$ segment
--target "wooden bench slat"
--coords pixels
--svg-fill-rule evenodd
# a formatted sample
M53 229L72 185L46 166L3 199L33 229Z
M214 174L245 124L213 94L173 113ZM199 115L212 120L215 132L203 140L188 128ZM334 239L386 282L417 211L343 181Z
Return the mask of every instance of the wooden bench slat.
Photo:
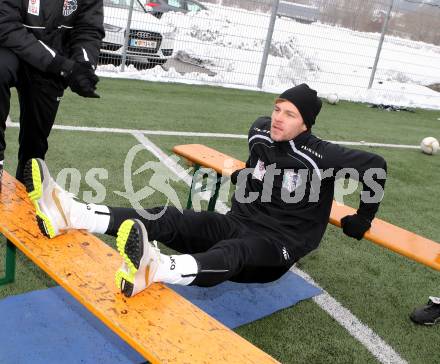
M371 229L365 234L365 238L375 243L418 262L437 270L440 270L440 244L399 227L391 224L383 220L376 218L373 222ZM225 171L225 175L229 175L236 169L244 168L245 164L241 161L201 144L175 145L173 152L184 157L190 161L215 170L220 174ZM356 210L348 206L337 204L334 201L332 208L329 222L336 226L340 227L340 221L342 217L350 214L354 214ZM228 160L228 165L234 166L235 168L224 169L225 160Z
M440 270L440 244L416 234L377 218L375 218L369 231L366 231L365 238L377 244L387 248L397 253L437 270ZM340 221L342 217L355 213L356 209L334 202L331 211L330 221L333 225L341 227Z
M2 189L0 196L0 231L25 254L109 327L152 363L273 363L277 361L217 321L169 288L161 284L154 284L148 289L133 298L127 299L115 288L114 275L121 263L120 254L96 237L83 231L71 231L54 239L48 240L40 232L35 222L34 209L22 185L5 172L3 176Z
M241 161L220 152L201 144L190 144L186 145L179 145L172 148L174 153L181 156L198 165L208 167L223 175L228 176L235 170L245 168L245 163Z

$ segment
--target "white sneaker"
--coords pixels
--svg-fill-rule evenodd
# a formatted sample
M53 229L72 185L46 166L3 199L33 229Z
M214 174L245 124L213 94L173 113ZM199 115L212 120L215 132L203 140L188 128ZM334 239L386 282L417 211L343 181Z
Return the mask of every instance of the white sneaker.
M69 216L72 204L74 203L74 195L61 188L53 179L50 175L48 168L44 161L40 159L31 159L26 163L24 171L24 183L29 197L35 206L37 223L42 233L47 237L52 238L58 235L63 231L71 227Z
M116 242L118 250L123 259L123 262L115 277L117 286L126 297L131 297L135 295L148 287L153 283L155 275L161 262L161 254L156 242L152 243L148 242L148 235L145 227L140 220L130 219L123 222L118 230Z

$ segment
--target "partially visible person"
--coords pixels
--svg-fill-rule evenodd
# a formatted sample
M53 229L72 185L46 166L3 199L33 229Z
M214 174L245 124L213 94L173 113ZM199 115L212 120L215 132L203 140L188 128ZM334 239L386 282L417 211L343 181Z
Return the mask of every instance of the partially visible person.
M434 325L440 323L440 297L430 296L427 304L416 308L414 310L410 315L410 319L415 323L422 325Z
M98 78L95 73L101 41L105 35L103 27L103 0L0 0L0 169L3 169L4 152L6 147L5 138L6 120L10 110L11 87L17 87L20 107L20 124L17 178L22 181L24 165L31 158L44 158L48 148L47 140L54 122L60 101L66 87L70 87L72 91L83 97L97 98L96 89Z

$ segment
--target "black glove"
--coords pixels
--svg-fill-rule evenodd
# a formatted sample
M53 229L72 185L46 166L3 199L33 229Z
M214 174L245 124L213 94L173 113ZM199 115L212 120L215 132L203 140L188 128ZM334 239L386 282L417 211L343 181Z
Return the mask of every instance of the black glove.
M61 56L57 54L49 65L47 69L47 72L66 78L68 74L70 74L72 70L75 63L75 62L71 60L68 58Z
M346 216L341 219L341 225L344 233L348 236L356 239L361 240L365 233L371 226L371 221L368 219L358 214L353 214L355 215L350 215Z
M93 67L89 62L76 62L57 54L54 59L48 67L48 71L61 76L65 80L67 85L71 88L72 91L83 97L96 98L100 97L95 91L99 79L95 74Z
M98 83L99 79L94 72L92 65L88 62L75 62L71 72L66 78L71 90L81 96L91 98L99 98L100 96L95 92L96 88L96 84Z

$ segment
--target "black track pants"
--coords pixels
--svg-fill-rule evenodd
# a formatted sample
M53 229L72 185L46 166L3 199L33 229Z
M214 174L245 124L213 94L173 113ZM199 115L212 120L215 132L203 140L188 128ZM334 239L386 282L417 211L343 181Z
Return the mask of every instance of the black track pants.
M269 282L278 279L291 267L294 262L293 252L283 242L281 238L275 236L267 230L251 228L243 223L236 216L219 214L215 212L186 210L180 211L173 207L168 207L161 217L155 220L151 218L160 213L164 207L144 210L151 216L146 218L139 215L136 210L127 208L110 208L112 215L112 223L107 233L114 236L121 223L125 220L131 218L139 219L146 227L150 240L156 240L183 254L191 254L199 263L201 270L192 284L200 286L212 286L227 280L238 282Z
M43 73L20 61L12 51L0 47L0 160L4 160L4 152L6 147L5 138L6 119L10 110L10 88L16 87L18 92L20 108L20 127L17 177L21 180L24 165L29 158L44 158L48 148L47 140L56 117L59 103L64 91L62 83L49 74Z

